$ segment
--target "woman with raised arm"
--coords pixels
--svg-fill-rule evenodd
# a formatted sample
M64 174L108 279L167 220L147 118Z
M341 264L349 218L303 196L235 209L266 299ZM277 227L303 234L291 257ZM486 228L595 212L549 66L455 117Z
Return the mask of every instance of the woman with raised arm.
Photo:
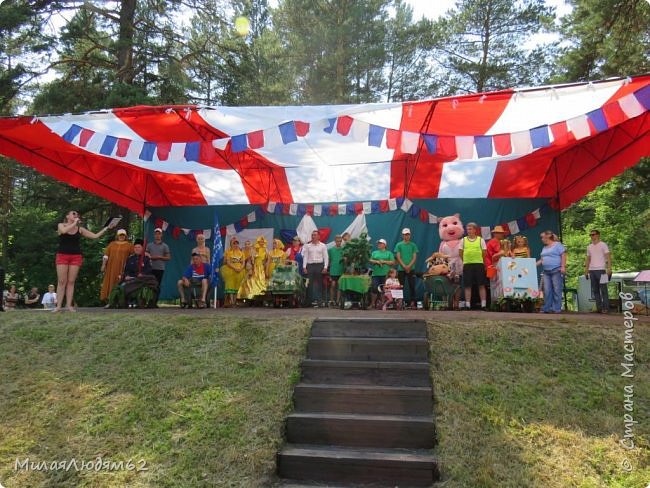
M72 312L76 311L73 306L74 290L75 283L82 263L81 242L81 236L92 239L97 239L105 234L109 227L105 227L97 233L92 232L86 228L81 226L81 221L79 213L75 211L69 211L66 215L63 222L58 224L57 232L59 236L59 243L56 255L56 264L58 284L57 285L57 306L51 311L58 312L61 310L64 298L65 296L67 309Z

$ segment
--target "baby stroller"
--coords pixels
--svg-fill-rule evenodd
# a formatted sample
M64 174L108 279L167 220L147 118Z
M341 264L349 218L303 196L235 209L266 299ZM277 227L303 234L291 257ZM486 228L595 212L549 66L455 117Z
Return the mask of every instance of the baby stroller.
M377 287L379 295L376 304L376 309L387 310L391 309L396 310L404 310L405 306L403 296L403 288L387 288L382 284Z

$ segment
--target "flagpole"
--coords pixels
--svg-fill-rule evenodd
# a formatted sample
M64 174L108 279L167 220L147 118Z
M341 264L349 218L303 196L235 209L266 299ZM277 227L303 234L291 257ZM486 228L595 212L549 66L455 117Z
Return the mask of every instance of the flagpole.
M217 271L223 258L224 251L221 236L218 215L215 207L214 220L212 234L213 244L212 261L211 265L212 268L211 285L213 289L213 308L217 309L217 297L219 278Z

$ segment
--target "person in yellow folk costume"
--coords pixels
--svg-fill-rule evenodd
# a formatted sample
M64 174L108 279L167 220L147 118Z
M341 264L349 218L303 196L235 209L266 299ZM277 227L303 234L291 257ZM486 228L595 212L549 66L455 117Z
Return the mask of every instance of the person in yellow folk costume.
M244 251L245 260L249 262L252 258L253 250L252 244L250 240L246 240L244 246L243 253Z
M237 296L238 299L252 299L257 296L262 295L266 292L267 283L266 270L269 257L267 250L267 242L264 236L259 236L256 240L255 244L252 249L250 264L247 268L247 275L239 289Z
M244 252L240 249L238 239L234 236L230 241L230 248L224 252L223 264L220 269L224 282L225 304L227 307L235 305L236 300L236 296L245 277L245 257Z
M112 289L119 281L119 277L123 272L126 260L133 252L133 244L127 240L127 233L125 229L119 229L116 234L116 239L110 243L105 249L100 272L104 273L100 294L100 300L106 302Z
M267 272L266 274L268 279L271 279L273 272L275 268L278 264L283 264L286 260L286 253L284 249L284 243L279 239L273 239L273 248L270 253L268 262L267 267Z

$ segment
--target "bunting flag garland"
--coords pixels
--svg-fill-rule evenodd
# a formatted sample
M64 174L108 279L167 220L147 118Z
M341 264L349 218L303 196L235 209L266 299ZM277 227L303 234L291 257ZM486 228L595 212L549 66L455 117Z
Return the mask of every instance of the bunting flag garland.
M340 136L378 148L399 149L405 154L416 154L422 144L430 154L439 155L450 161L472 161L506 156L519 157L549 146L555 142L564 143L571 134L576 140L588 138L645 112L650 105L650 87L646 86L590 112L573 117L567 120L511 133L451 136L436 134L421 133L378 126L356 119L349 115L309 122L297 120L290 120L277 126L209 141L192 141L176 143L156 141L137 141L100 133L73 123L60 134L63 140L96 154L131 160L138 159L143 162L199 162L204 155L229 148L232 154L290 144L308 136L320 127L323 133Z
M274 202L270 202L264 207L259 207L232 223L219 228L220 236L233 235L248 227L252 223L263 220L266 214L303 216L311 210L315 216L337 216L386 213L400 210L410 217L426 224L438 225L438 217L417 205L408 199L398 198L391 205L391 201L387 200L324 205L284 205ZM183 234L191 241L195 239L197 234L203 234L208 241L214 234L212 228L198 229L190 229L177 226L155 216L147 209L144 217L145 222L151 220L166 233L177 239ZM543 205L521 217L505 223L498 224L504 228L506 236L514 235L536 226L541 215L548 205ZM481 230L483 236L491 237L491 227L483 226ZM316 215L316 209L320 212Z

